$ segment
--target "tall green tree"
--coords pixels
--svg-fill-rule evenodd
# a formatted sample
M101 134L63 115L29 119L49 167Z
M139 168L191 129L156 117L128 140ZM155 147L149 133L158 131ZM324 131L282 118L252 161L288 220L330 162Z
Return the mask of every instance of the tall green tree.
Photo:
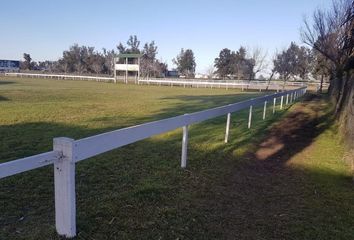
M22 69L23 68L25 70L31 70L32 68L32 64L31 66L32 59L30 55L31 54L25 53L23 55L24 60Z
M245 47L241 46L237 52L233 54L232 71L233 75L238 79L249 79L249 80L253 79L255 63L254 59L245 57L247 56L247 51Z
M104 63L104 67L103 72L108 74L111 75L113 70L114 64L114 58L116 57L117 53L113 50L108 50L104 48L101 50L103 51Z
M232 67L233 58L233 54L230 49L226 48L225 48L220 51L219 56L218 58L215 58L214 63L215 68L217 69L216 72L221 78L224 78L229 75L232 74L231 65Z
M215 59L214 63L216 68L216 73L222 78L228 77L234 79L234 78L239 79L251 79L254 77L254 73L255 61L251 58L247 58L247 53L246 48L241 46L236 52L230 50L226 48L221 50L219 54L219 57Z
M179 54L173 59L173 63L177 66L177 70L183 75L187 77L193 77L195 76L195 72L196 64L194 54L192 50L191 49L187 49L185 50L182 48Z
M136 35L131 35L126 43L127 45L128 46L124 46L121 42L117 45L118 52L121 54L126 53L130 53L134 54L135 53L139 53L141 52L139 48L140 44L140 42L137 37Z
M273 72L277 72L284 81L284 87L286 82L291 78L297 78L306 79L312 70L313 62L313 58L312 53L310 49L303 46L298 46L295 42L291 42L290 46L286 49L276 55L275 59L273 61Z
M294 66L295 58L293 54L292 56L291 49L289 48L277 54L273 60L273 72L277 72L280 76L281 79L283 79L283 90L285 87L286 83L295 72Z
M310 49L306 47L302 46L297 48L297 52L296 55L297 59L296 70L296 74L303 80L305 80L309 75L311 73L314 60L313 55L311 49Z
M156 59L157 51L157 46L156 46L154 41L153 41L149 43L145 43L145 44L142 50L143 56L141 60L141 72L142 76L147 77L154 76L158 76L160 71L159 67L159 63Z

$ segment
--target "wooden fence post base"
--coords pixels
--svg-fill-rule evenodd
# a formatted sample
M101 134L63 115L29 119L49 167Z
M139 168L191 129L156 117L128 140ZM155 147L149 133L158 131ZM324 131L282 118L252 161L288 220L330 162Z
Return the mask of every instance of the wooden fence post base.
M248 128L250 129L251 128L252 114L252 104L249 109L249 113Z
M266 100L264 103L263 116L263 120L265 120L266 116L267 102Z
M284 109L283 108L283 104L284 96L281 96L280 110Z
M76 211L75 188L75 160L74 153L75 151L74 140L69 138L65 138L53 138L54 151L62 152L62 157L58 160L54 162L54 176L55 198L55 211L56 229L58 234L70 238L76 236Z
M228 113L227 116L226 128L225 135L225 143L228 143L229 135L230 125L231 117L231 113Z
M188 125L184 126L183 125L183 130L182 147L181 164L181 168L186 168L187 161L187 157L188 141Z
M289 94L287 94L286 97L286 105L290 104L289 103Z

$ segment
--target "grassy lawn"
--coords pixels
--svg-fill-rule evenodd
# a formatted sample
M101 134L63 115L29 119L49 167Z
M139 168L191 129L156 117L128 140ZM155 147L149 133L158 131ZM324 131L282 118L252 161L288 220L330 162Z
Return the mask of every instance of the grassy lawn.
M219 117L191 127L187 170L180 170L181 133L180 129L135 143L77 164L76 178L78 239L315 239L350 239L354 234L354 223L353 188L350 182L349 169L342 160L344 151L335 128L331 123L326 101L309 99L307 105L297 104L286 111L278 112L273 116L269 107L266 121L262 120L262 106L256 108L251 129L247 129L247 110L233 115L229 144L223 144L226 117ZM2 162L51 150L53 137L65 136L76 139L110 130L235 102L260 95L260 93L238 92L234 90L145 86L35 79L0 78L0 161ZM57 239L54 224L54 192L52 167L47 167L0 180L0 239ZM289 134L273 141L265 136L279 136L277 129L288 129ZM293 116L301 116L301 125L292 127ZM290 145L292 137L302 144ZM276 144L268 149L267 141ZM311 128L300 131L309 123Z

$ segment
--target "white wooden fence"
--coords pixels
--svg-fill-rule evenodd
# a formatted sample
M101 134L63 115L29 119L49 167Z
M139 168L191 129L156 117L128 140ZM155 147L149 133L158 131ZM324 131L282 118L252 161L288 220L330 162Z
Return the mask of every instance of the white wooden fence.
M277 92L283 89L283 83L278 81L272 81L269 83L266 81L260 81L254 80L250 81L246 80L218 80L196 79L191 79L169 78L151 79L142 79L138 80L139 84L153 85L166 86L172 86L170 87L176 86L191 87L200 88L204 87L205 88L223 88L227 89L232 88L237 88L242 90L249 89L255 89L260 91L265 90L276 90ZM308 86L303 82L286 82L285 89L295 89L300 87Z
M116 80L112 77L108 77L92 76L84 76L74 75L54 74L47 74L25 73L5 73L6 76L22 77L37 78L43 78L56 79L61 80L59 79L66 80L90 80L108 82L113 82Z
M6 177L34 169L53 164L54 168L55 210L55 215L56 229L59 235L63 235L67 237L74 237L76 234L76 210L75 187L75 163L103 153L146 138L182 127L183 131L181 163L181 167L185 168L187 164L188 128L189 125L227 114L225 141L227 144L229 137L230 123L231 113L239 111L243 109L249 108L248 128L251 128L252 116L252 110L254 106L263 105L263 120L266 116L266 111L267 103L273 103L273 114L276 109L276 104L279 99L280 103L280 109L283 109L284 96L286 99L285 104L290 104L306 92L306 86L298 89L281 92L219 107L165 119L125 128L81 139L77 140L63 137L53 139L53 151L48 152L0 164L0 178Z

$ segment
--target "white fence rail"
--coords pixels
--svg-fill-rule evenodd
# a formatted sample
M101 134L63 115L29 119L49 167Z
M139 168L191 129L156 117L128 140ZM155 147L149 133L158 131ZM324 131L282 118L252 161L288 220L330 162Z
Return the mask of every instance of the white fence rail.
M283 89L283 83L276 81L272 81L269 83L266 81L260 81L254 80L250 81L246 80L208 80L204 79L200 80L196 79L182 79L174 78L166 79L141 79L137 82L140 84L154 85L173 86L194 87L199 88L224 88L228 89L231 88L235 88L242 89L242 91L246 89L255 89L260 91L265 90L276 90L277 92ZM285 89L294 89L299 87L308 86L303 82L286 82Z
M5 73L6 76L22 77L37 78L48 78L52 79L75 80L92 80L97 81L114 82L115 79L113 77L109 77L89 76L82 76L74 75L54 74L44 74L26 73Z
M225 138L225 142L228 142L230 126L231 113L249 108L249 116L248 127L251 128L252 114L252 110L254 106L264 104L263 119L266 117L266 109L267 103L273 103L273 114L275 111L278 98L280 101L280 109L282 109L284 104L284 95L286 98L286 104L290 104L306 92L306 86L298 89L281 92L219 107L147 123L117 130L77 140L62 137L53 139L53 151L48 152L0 164L0 178L6 177L52 164L54 164L55 211L56 229L59 235L63 235L67 237L74 237L76 234L76 211L75 188L75 164L80 161L146 138L182 127L183 131L181 163L181 167L185 168L187 164L188 130L189 125L224 115L227 115Z

